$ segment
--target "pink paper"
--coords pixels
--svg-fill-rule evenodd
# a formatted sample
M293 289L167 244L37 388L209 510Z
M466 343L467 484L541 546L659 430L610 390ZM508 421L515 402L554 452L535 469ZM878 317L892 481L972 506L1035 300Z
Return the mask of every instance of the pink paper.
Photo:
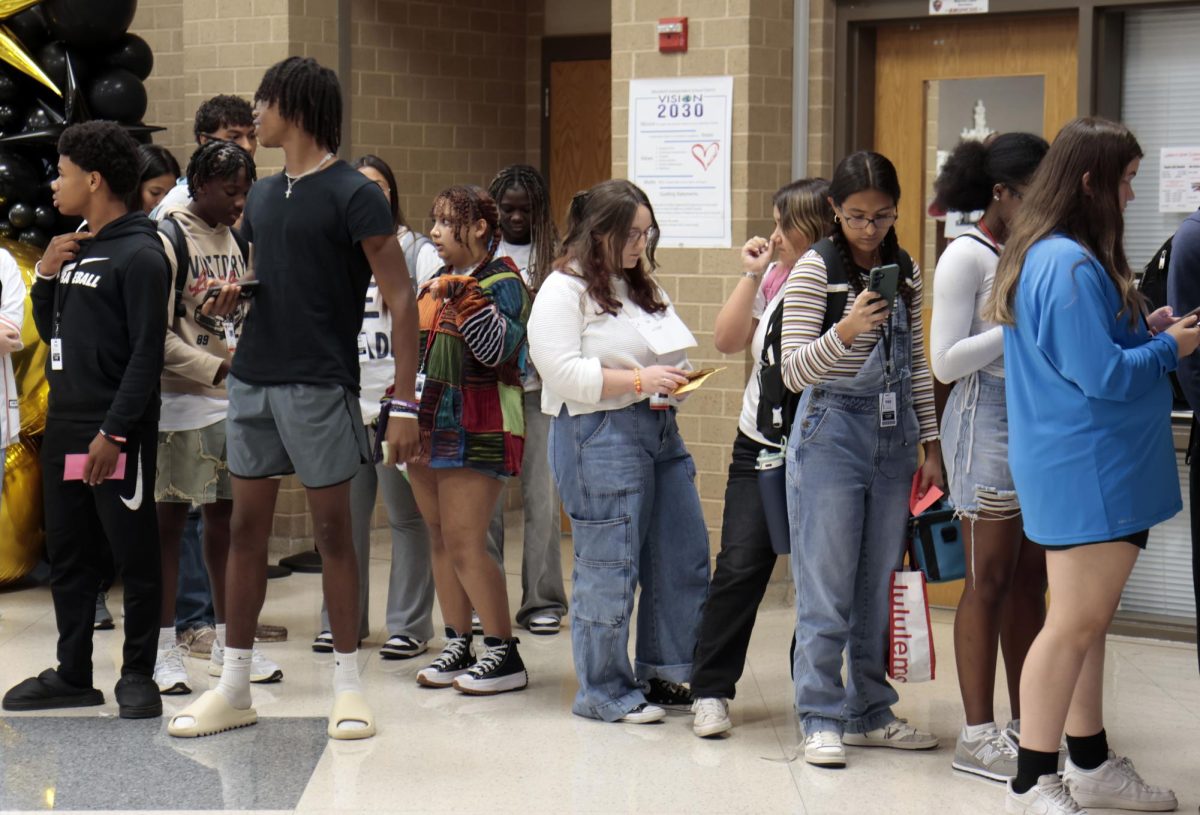
M931 485L923 497L918 496L920 481L920 472L918 471L914 477L910 497L910 514L915 517L920 515L943 497L944 492L935 485Z
M82 480L87 459L87 454L66 454L63 481ZM126 454L121 452L118 456L115 472L107 480L123 480L125 476Z

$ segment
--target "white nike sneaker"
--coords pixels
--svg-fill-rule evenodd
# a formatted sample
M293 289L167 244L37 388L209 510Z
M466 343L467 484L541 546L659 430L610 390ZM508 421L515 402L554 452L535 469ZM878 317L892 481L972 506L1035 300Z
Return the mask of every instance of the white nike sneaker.
M1006 812L1012 815L1087 815L1087 811L1080 807L1057 774L1049 774L1040 777L1037 784L1022 794L1016 793L1012 787L1012 779L1008 784L1008 794L1006 798Z
M1176 809L1178 804L1175 794L1170 790L1151 786L1145 783L1128 758L1116 756L1110 749L1108 759L1094 770L1084 770L1074 765L1068 758L1062 782L1079 805L1098 808L1140 811L1170 811Z
M267 684L281 681L284 677L281 668L275 663L263 655L255 646L252 650L252 660L250 682L257 684ZM213 642L208 669L209 676L220 677L223 671L223 658L224 646L218 642Z

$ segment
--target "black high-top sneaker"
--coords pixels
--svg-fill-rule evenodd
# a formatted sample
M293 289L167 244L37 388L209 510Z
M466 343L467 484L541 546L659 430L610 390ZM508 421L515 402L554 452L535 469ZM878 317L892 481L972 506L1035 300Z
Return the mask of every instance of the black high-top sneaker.
M454 680L453 685L460 692L471 695L491 695L523 689L528 685L528 677L525 667L517 649L518 639L514 638L503 640L497 637L485 636L484 641L486 652L471 669Z
M448 625L444 631L445 643L442 652L432 663L417 674L417 682L424 686L438 688L450 687L454 682L455 678L467 672L476 662L471 645L472 638L470 633L460 634Z
M648 682L648 688L645 693L645 698L648 703L665 709L679 711L689 711L694 700L690 690L683 685L652 677Z

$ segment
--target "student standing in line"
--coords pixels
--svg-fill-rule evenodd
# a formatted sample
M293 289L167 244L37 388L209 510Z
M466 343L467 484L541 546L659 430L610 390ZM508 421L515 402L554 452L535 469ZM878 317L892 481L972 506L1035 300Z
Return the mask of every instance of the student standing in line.
M662 720L666 707L687 710L694 700L684 684L691 676L698 624L708 585L708 535L694 481L695 465L680 436L670 395L686 380L686 349L696 343L653 276L658 229L645 192L626 180L610 180L574 197L562 256L540 289L531 318L532 358L543 380L542 409L552 417L548 455L573 530L574 560L571 629L574 664L580 686L571 709L576 715L611 722L642 724ZM635 665L627 660L629 627L639 586Z
M432 240L411 228L399 203L399 192L394 175L389 165L377 156L368 154L355 161L354 167L378 186L383 191L394 211L394 219L397 225L397 236L403 250L414 281L418 286L432 277L443 266Z
M561 562L561 526L560 503L549 465L547 451L550 417L541 412L542 384L535 368L529 364L523 379L526 434L520 479L524 521L522 560L522 601L515 622L533 634L550 635L558 633L567 605ZM498 205L502 238L495 256L511 258L534 296L552 267L559 238L550 211L549 194L541 174L528 165L512 165L502 170L491 182L489 192ZM488 547L494 558L503 563L505 529L502 496L489 524Z
M118 124L94 120L66 128L59 140L59 176L52 184L55 207L64 215L84 217L89 232L55 236L38 265L32 294L37 331L50 347L46 373L50 388L49 409L41 453L48 556L58 632L58 665L9 689L2 702L5 710L36 710L104 704L103 694L93 687L92 638L96 595L102 576L98 540L107 539L118 575L124 583L125 639L121 676L114 691L122 718L160 717L161 699L153 677L160 595L159 544L152 497L154 482L168 280L167 263L154 224L141 212L127 209L138 180L137 144Z
M245 311L244 305L222 319L207 315L202 310L209 287L237 282L248 275L247 258L230 228L240 218L257 169L246 151L231 142L210 141L194 153L187 168L190 203L165 207L160 214L166 231L163 242L171 271L172 288L167 312L167 330L155 494L161 546L163 597L155 678L162 694L190 694L182 647L176 645L176 589L180 567L180 546L190 506L200 506L203 519L203 550L216 616L216 638L211 647L208 673L220 677L226 636L224 593L232 508L232 490L227 463L226 421L229 405L225 386ZM282 680L282 669L254 647L250 682L267 683ZM181 272L178 267L177 246L184 248L187 267Z
M16 382L13 372L11 354L24 348L21 333L24 319L26 287L21 271L14 258L6 251L0 249L0 398L3 402L0 406L0 501L3 500L2 490L4 477L4 452L6 447L16 442L20 429L20 420Z
M742 353L749 345L753 366L745 388L725 494L721 542L699 629L690 686L695 699L693 731L700 737L716 736L733 728L727 710L743 670L756 615L778 558L772 547L758 481L757 461L763 452L779 453L781 441L767 439L760 426L760 372L768 325L782 302L784 284L795 263L828 231L832 223L827 180L817 178L794 181L776 192L772 201L775 229L769 239L754 236L741 248L742 274L713 326L716 349L725 354Z
M201 736L256 723L249 687L255 623L266 592L267 547L281 475L295 473L304 486L323 563L323 585L335 644L334 702L326 732L333 739L362 739L375 734L375 720L361 690L357 660L358 568L351 540L350 481L370 454L357 396L359 385L357 345L370 278L373 274L392 314L396 399L389 411L388 445L401 461L415 457L419 444L412 397L415 382L416 320L412 289L388 204L378 187L335 156L341 139L342 101L337 74L310 58L291 57L268 68L256 95L256 129L263 144L284 149L285 171L254 184L242 218L243 234L252 245L257 288L227 380L230 407L227 422L227 444L234 499L226 589L227 645L221 682L170 720L168 734L182 737ZM210 313L231 314L241 288L228 283Z
M392 542L386 613L388 637L379 651L382 659L408 659L425 652L433 633L432 612L434 597L429 534L407 478L391 462L367 462L363 463L351 483L351 527L359 571L360 641L371 632L368 619L370 539L377 492L382 490ZM395 364L391 342L391 316L373 277L368 287L358 348L360 375L359 404L371 438L377 433L382 409L381 400L394 381ZM387 197L400 242L410 269L419 269L426 249L437 258L432 242L408 229L398 202L394 175L388 165L376 156L367 155L353 163L360 173L378 185ZM333 639L326 607L322 603L321 628L311 648L318 652L333 652Z
M1060 131L1026 193L1001 260L984 317L1003 325L1011 467L1028 537L1045 548L1051 602L1045 624L1028 651L1021 678L1022 725L1016 778L1010 781L1007 812L1052 815L1081 812L1081 806L1166 812L1178 806L1173 792L1145 784L1129 760L1110 751L1102 716L1105 639L1125 583L1152 527L1182 509L1169 415L1172 397L1167 375L1200 344L1194 315L1176 322L1166 307L1148 317L1123 250L1124 212L1143 153L1133 134L1122 125L1099 118L1079 118ZM1068 758L1062 779L1057 775L1059 746L1065 724Z
M513 637L504 575L486 549L487 526L506 478L520 474L524 431L521 378L525 363L529 293L510 259L493 257L500 237L499 213L489 193L478 187L454 186L439 193L430 211L434 224L430 234L445 265L422 289L418 298L421 334L419 381L421 457L408 465L414 493L431 532L435 586L445 625L446 642L440 655L416 676L419 683L434 688L451 687L471 695L489 695L526 688L529 678ZM485 653L476 661L472 648L471 608L477 609L483 627Z
M135 203L136 207L147 213L155 209L176 185L181 173L179 163L168 149L160 145L144 144L139 146L140 161L138 194Z
M932 372L941 382L954 385L941 423L949 497L963 523L963 542L969 569L955 616L955 657L965 716L953 762L954 768L1003 782L1016 774L1016 745L1020 717L1019 694L1021 666L1045 616L1045 561L1042 549L1023 537L1020 506L1009 469L1002 328L981 316L991 291L999 257L1029 181L1049 146L1041 137L1026 133L1005 133L984 142L965 140L949 155L935 184L936 202L946 211L985 212L976 226L952 241L937 264L931 332ZM993 706L998 643L1003 651L1013 720L1002 733L996 723Z
M247 101L237 96L222 94L209 99L200 105L194 117L193 132L197 147L214 140L231 142L237 144L253 157L258 145L258 140L253 110ZM189 196L186 178L180 177L177 184L169 190L160 202L162 207L186 204ZM154 212L152 218L159 214Z
M782 373L785 386L802 395L788 442L786 462L793 576L798 597L794 663L795 702L805 733L805 761L814 765L840 767L846 764L844 745L915 750L936 748L937 737L912 727L891 710L899 697L884 675L890 575L901 565L910 491L919 470L919 493L943 482L932 383L924 355L921 271L899 246L894 227L901 192L893 164L881 154L858 151L838 164L829 189L836 222L829 236L839 250L849 292L840 313L829 314L830 276L823 257L813 250L802 257L786 283L783 308ZM870 269L887 264L900 265L899 300L889 303L866 287ZM849 682L842 685L843 653L848 663ZM918 447L924 445L925 461L918 469Z

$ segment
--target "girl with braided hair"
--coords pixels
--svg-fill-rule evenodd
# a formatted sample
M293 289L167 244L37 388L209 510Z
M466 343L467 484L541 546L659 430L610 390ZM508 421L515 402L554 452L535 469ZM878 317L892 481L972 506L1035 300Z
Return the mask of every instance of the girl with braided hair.
M921 272L914 263L895 303L885 302L865 286L869 269L886 264L908 265L894 232L900 189L893 164L881 154L858 151L837 166L828 194L836 219L830 237L840 252L849 290L843 311L824 332L830 276L821 253L811 250L799 260L785 285L780 367L785 386L802 394L787 447L787 475L793 575L797 592L796 646L794 653L795 704L805 732L805 760L814 765L845 766L844 744L913 750L936 748L938 738L910 726L891 711L899 697L884 675L890 574L901 565L910 491L916 472L920 495L943 480L932 381L924 353ZM843 652L848 653L850 684L842 686ZM918 469L918 445L924 445L925 461Z
M484 189L473 186L453 186L438 195L430 212L434 225L429 234L445 266L419 290L420 329L417 393L421 454L408 465L414 496L429 528L436 592L446 626L444 651L416 677L426 687L451 687L471 695L489 695L526 688L528 677L512 634L504 575L486 550L486 528L506 478L521 472L524 425L521 378L525 366L526 326L531 296L511 260L494 256L501 236L496 203ZM485 653L476 661L472 647L471 608L477 609L484 631Z
M521 478L524 530L522 557L522 601L515 620L532 634L549 635L558 634L567 605L561 566L561 535L560 502L548 465L548 438L550 417L541 412L542 382L532 365L527 366L523 380L526 429ZM496 256L512 258L529 288L536 292L552 267L558 241L557 231L551 216L548 191L540 172L527 165L510 165L499 172L488 189L498 208L502 238ZM504 548L503 500L498 501L488 529L488 548L493 557L502 564Z

